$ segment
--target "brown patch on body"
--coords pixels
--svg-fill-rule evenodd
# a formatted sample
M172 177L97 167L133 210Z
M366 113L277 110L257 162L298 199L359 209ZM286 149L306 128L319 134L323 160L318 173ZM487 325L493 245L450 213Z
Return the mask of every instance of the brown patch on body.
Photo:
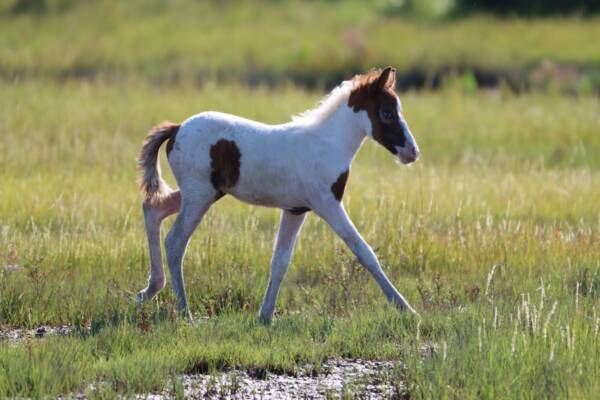
M241 154L238 147L234 141L221 139L210 147L211 167L211 182L213 186L218 192L216 198L220 198L225 190L234 186L238 181L240 173L240 165Z
M399 119L398 114L398 109L397 96L394 90L395 84L395 69L388 67L382 71L380 70L374 70L366 74L354 77L353 81L354 87L349 97L348 106L352 108L354 112L366 111L371 122L372 126L372 137L392 153L397 154L396 146L403 147L406 139L404 134L405 126ZM382 117L382 112L391 113L392 118L385 121Z
M341 201L342 198L345 190L345 188L349 174L349 170L347 170L342 173L341 173L337 179L331 186L331 190L334 196L337 201Z

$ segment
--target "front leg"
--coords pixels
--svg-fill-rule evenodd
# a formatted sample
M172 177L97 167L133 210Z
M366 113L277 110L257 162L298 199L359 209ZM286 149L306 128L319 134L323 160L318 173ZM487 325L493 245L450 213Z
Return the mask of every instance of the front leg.
M279 289L284 276L287 271L292 254L297 235L306 217L305 213L299 215L295 215L284 209L281 215L281 220L274 252L271 263L271 268L268 286L265 293L259 316L260 321L267 324L271 322Z
M356 256L361 264L369 271L374 278L389 301L400 309L405 309L417 315L418 314L392 284L382 269L376 255L368 244L364 240L356 229L346 212L341 202L333 201L313 210L329 224L336 233L346 244Z

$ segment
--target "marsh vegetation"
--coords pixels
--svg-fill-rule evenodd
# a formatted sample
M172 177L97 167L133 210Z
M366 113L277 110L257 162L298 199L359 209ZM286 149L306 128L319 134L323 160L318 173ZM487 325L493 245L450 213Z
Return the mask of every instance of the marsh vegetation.
M7 73L0 83L0 324L2 331L67 325L69 334L0 342L0 396L38 397L83 392L92 398L169 391L176 395L182 391L176 380L185 375L236 369L294 376L309 366L317 376L327 361L338 357L395 361L389 375L396 395L418 398L566 398L590 398L600 390L599 300L600 289L600 103L593 91L536 90L518 94L501 84L493 90L479 90L460 76L446 79L437 89L402 93L405 114L421 147L422 159L411 168L399 167L385 150L370 142L364 145L350 173L344 201L355 224L376 251L388 276L423 316L420 321L388 306L375 283L324 223L309 215L281 291L272 327L258 324L257 313L268 277L268 266L278 219L278 210L252 207L225 197L209 211L189 245L185 268L189 305L199 322L192 326L175 315L175 299L168 287L153 301L137 310L133 298L145 280L149 262L135 177L135 157L147 128L164 119L179 121L200 110L215 109L275 124L314 105L325 93L324 87L287 83L247 85L246 79L193 79L194 71L212 68L248 66L248 53L262 69L321 71L312 61L346 70L338 35L356 19L350 7L338 15L324 4L269 5L269 12L310 20L309 7L323 8L319 18L339 17L337 24L322 23L334 33L306 30L300 41L308 48L330 42L335 55L325 59L306 50L285 49L287 26L255 25L275 39L269 51L246 39L248 6L223 11L233 21L232 46L222 51L220 24L197 11L201 22L175 18L178 8L140 14L137 5L110 18L92 18L92 14L108 12L106 2L95 3L45 17L25 15L1 21L0 67ZM427 35L466 38L449 42L494 65L528 62L544 51L559 59L596 61L595 43L588 41L599 26L596 20L574 21L469 20L423 28L415 22L387 18L373 30L365 29L370 54L358 68L378 62L422 65L420 57L409 60L377 39L392 30L400 48L410 49L411 28L424 33L423 48L429 48ZM512 46L520 40L498 40L497 62L469 44L479 22L502 38L506 31L549 29L558 40L528 45L502 53L502 45ZM69 73L79 64L114 72L83 79ZM452 61L460 51L431 53L432 64ZM162 79L181 67L181 79ZM160 39L170 44L172 53L162 53ZM125 24L133 13L140 24ZM159 31L154 42L144 35Z

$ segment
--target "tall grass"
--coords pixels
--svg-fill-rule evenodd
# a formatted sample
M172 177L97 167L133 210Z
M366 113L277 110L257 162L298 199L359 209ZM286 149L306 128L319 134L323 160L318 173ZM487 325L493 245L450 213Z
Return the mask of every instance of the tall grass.
M203 82L215 77L267 82L296 78L309 82L332 82L351 71L361 71L377 66L392 64L404 72L415 70L428 74L446 69L529 70L547 59L560 63L573 63L585 69L593 69L592 79L596 81L600 54L592 38L600 36L600 25L597 18L543 19L539 20L499 19L480 17L433 23L399 17L386 6L387 2L194 2L186 0L165 1L161 0L120 2L99 0L91 2L76 2L65 9L38 15L0 13L0 73L6 77L20 76L83 77L102 75L118 81L124 76L143 76L155 81L168 82L186 81Z

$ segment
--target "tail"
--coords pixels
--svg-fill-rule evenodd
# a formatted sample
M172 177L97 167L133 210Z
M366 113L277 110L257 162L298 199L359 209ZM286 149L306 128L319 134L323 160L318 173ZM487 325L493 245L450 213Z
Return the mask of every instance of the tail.
M161 177L160 165L158 162L158 151L163 142L169 139L174 139L181 125L168 122L164 122L151 129L144 141L138 157L138 168L140 172L139 180L140 188L144 194L146 203L155 204L169 194L172 190Z

